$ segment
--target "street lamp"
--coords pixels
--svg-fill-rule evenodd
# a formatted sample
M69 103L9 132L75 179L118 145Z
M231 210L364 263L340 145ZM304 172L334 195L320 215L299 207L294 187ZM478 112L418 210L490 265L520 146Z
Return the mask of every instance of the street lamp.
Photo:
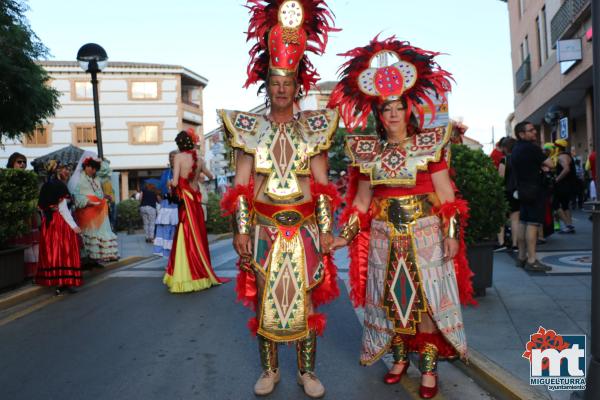
M93 43L89 43L82 46L77 53L77 59L82 69L91 74L91 80L93 92L93 98L95 119L96 137L97 141L98 157L103 158L103 151L100 119L97 80L97 73L102 71L108 64L108 57L106 52L100 45Z

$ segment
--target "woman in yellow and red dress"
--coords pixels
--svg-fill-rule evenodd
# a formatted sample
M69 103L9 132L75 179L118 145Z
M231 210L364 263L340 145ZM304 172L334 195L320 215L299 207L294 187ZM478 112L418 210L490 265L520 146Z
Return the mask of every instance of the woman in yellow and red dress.
M175 140L180 151L174 158L174 164L173 179L170 183L171 191L175 193L179 202L179 221L175 233L166 272L163 281L172 293L179 293L199 291L228 281L216 276L212 268L202 206L198 182L203 165L198 166L198 153L195 147L197 139L193 132L182 131L177 136Z
M60 294L64 291L75 292L74 287L81 286L82 280L79 243L77 235L82 232L72 217L68 205L71 197L66 184L69 178L71 171L68 166L59 164L56 160L50 160L45 167L47 172L48 180L41 188L38 206L42 213L41 236L39 254L39 264L35 277L35 283L42 286L56 287L56 293Z
M472 301L471 274L466 262L463 243L460 239L460 221L465 222L468 210L465 202L457 198L448 170L445 148L452 133L452 125L431 128L435 116L436 98L443 100L450 89L450 74L440 68L433 59L437 54L420 49L392 37L382 41L375 38L368 46L355 49L344 55L352 57L342 68L342 78L332 93L329 106L338 108L349 131L360 125L364 128L370 113L374 114L378 135L347 135L346 148L351 164L350 182L345 209L340 221L346 221L333 247L350 244L351 261L350 267L351 298L356 306L364 306L364 329L360 362L369 366L390 350L394 358L394 366L384 378L386 384L398 383L409 366L408 352L420 352L419 368L422 373L420 392L422 398L433 398L437 392L437 358L466 357L467 348L461 313L460 303ZM430 114L427 122L430 128L424 129L426 114Z

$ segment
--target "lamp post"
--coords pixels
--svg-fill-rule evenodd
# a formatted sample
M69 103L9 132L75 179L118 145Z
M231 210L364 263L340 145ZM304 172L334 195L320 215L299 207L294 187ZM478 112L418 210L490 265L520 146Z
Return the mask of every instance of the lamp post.
M91 74L91 79L93 94L96 136L98 153L98 157L103 158L103 151L101 129L98 94L98 88L97 73L102 71L108 64L108 57L106 52L100 45L93 43L89 43L82 46L77 53L77 59L82 69Z
M585 395L585 399L596 399L600 398L600 243L600 202L596 200L593 204L592 268L592 288L591 311L591 359L588 370ZM600 145L600 4L596 1L592 1L592 24L594 37L592 41L593 45L593 77L594 89L593 93L594 135L594 149L597 151ZM600 164L596 163L596 176L600 170ZM598 188L599 181L594 182Z

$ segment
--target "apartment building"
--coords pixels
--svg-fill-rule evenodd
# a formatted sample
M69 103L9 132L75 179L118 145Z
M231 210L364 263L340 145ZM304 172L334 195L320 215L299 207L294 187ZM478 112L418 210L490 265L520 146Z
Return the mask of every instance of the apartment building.
M593 100L592 49L591 0L501 0L507 2L510 22L511 52L514 82L514 116L507 124L507 128L526 119L538 126L542 142L551 141L565 135L579 155L585 157L589 154L593 141ZM557 126L545 119L549 109L561 110L562 123Z
M174 140L179 131L191 128L203 138L203 113L202 96L208 80L202 76L182 66L159 64L124 62L110 62L107 68L98 74L99 101L104 155L108 159L119 180L120 199L126 198L139 187L144 179L159 176L168 163L168 153L176 148ZM29 137L23 137L21 141L7 141L4 148L0 150L0 164L4 166L10 154L17 151L26 155L29 161L70 145L97 152L97 145L90 75L82 70L75 61L40 61L51 77L51 85L60 92L60 107L48 123L40 127Z

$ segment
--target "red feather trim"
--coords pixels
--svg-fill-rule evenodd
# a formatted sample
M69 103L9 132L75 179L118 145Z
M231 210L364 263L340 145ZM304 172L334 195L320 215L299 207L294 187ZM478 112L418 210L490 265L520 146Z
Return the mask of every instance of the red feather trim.
M315 331L318 336L322 336L324 331L326 327L327 319L325 314L319 313L315 313L308 316L308 324L309 330Z
M257 334L259 324L257 319L256 317L252 317L248 320L247 325L247 326L250 332L253 336L256 336Z
M329 255L323 255L324 271L324 275L321 281L311 292L311 298L313 306L317 307L323 304L327 304L338 297L340 293L337 280L337 268L333 261L333 257L330 253Z
M236 204L238 196L242 195L246 196L249 204L250 211L253 207L254 189L253 180L247 185L237 185L233 187L229 187L221 200L220 205L222 213L222 216L226 216L234 214L236 210Z
M365 303L368 265L368 260L370 236L370 231L360 231L349 246L349 255L350 259L349 274L349 280L351 289L350 294L350 298L355 308L356 307L364 307Z
M249 308L255 311L258 300L256 282L256 278L253 272L239 268L240 262L238 259L238 265L239 271L237 275L236 284L235 290L237 295L237 301L241 302L244 306Z
M442 358L453 358L458 356L457 352L454 348L444 337L439 331L435 333L429 333L419 332L415 335L402 335L403 340L408 343L408 348L410 352L417 352L421 353L426 344L434 344L438 349L438 356Z
M472 285L471 279L474 274L470 269L466 255L466 245L464 241L464 235L460 235L459 242L459 249L457 254L454 258L454 263L455 271L461 304L466 305L475 305L478 303L473 299L474 291ZM446 202L434 211L436 212L445 220L457 214L461 215L460 222L460 228L461 232L465 232L468 226L469 212L468 202L463 199L457 199L453 202Z
M374 107L380 106L385 99L379 96L373 96L367 95L361 91L358 85L358 78L361 73L370 67L371 60L374 55L383 51L390 51L397 54L401 60L412 63L417 68L417 80L414 86L404 92L402 96L406 103L408 110L416 110L419 114L420 127L422 128L424 121L421 103L431 104L435 95L444 100L446 93L450 91L452 77L450 73L440 68L433 59L441 53L428 51L412 46L406 41L397 40L394 36L380 41L378 35L366 46L356 48L340 55L352 58L340 67L340 81L333 90L328 105L329 109L339 107L340 115L344 121L346 129L351 132L358 127L364 130L367 124L367 120Z
M342 200L337 189L333 183L323 184L317 182L312 179L311 178L310 185L311 194L314 200L321 194L327 195L331 201L332 211L335 211L340 205Z

